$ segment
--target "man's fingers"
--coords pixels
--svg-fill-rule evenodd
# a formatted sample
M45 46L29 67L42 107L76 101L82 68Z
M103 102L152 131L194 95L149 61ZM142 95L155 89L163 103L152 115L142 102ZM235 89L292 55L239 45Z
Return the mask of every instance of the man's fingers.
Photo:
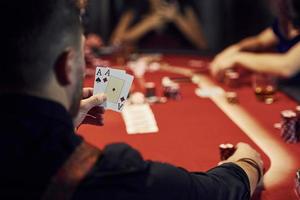
M237 149L238 148L243 147L251 148L252 147L248 144L243 142L240 142L236 144Z
M104 125L102 117L101 119L90 116L85 116L87 117L83 120L82 124L87 124L99 126L103 126Z
M220 161L220 163L219 161L217 165L219 166L227 162L224 161Z
M87 87L88 88L83 88L82 94L82 98L85 99L91 97L93 94L93 88L89 88Z
M90 111L89 109L88 114L95 116L96 115L100 115L105 113L105 109L103 107L97 106L95 107L93 107Z
M87 111L88 111L93 108L93 107L98 106L102 104L106 101L106 96L103 94L96 94L98 95L94 95L86 99L82 100L82 107Z

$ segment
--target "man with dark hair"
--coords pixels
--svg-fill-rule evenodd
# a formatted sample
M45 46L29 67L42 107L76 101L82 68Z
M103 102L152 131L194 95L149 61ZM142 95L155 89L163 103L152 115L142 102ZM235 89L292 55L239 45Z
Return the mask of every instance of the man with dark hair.
M74 2L70 0L29 0L16 3L11 1L4 1L0 3L2 9L1 16L3 29L1 33L5 52L1 55L0 82L0 109L1 133L0 150L2 152L0 176L0 199L155 199L249 199L261 177L262 163L260 155L247 144L238 144L235 154L222 164L206 173L191 173L183 169L166 164L144 161L138 152L125 144L118 144L108 145L103 151L87 143L74 132L74 127L78 127L82 123L88 123L102 125L102 119L103 109L97 106L106 101L103 94L92 96L92 89L84 89L82 94L82 81L84 76L83 41L79 15L79 10ZM7 18L11 13L15 13L17 18Z

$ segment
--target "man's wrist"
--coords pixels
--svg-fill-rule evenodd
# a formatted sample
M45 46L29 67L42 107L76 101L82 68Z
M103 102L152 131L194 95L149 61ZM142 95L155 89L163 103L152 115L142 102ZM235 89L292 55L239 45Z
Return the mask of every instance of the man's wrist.
M257 171L257 183L259 183L262 177L262 172L257 162L254 160L250 158L242 158L236 161L237 162L241 162L246 163L250 166Z

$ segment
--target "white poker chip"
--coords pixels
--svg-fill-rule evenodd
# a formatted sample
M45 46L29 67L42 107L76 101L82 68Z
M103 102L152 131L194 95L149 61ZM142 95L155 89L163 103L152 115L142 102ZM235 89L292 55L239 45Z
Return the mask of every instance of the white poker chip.
M274 128L279 129L281 129L282 125L281 123L275 123L274 126Z
M146 100L144 94L140 92L136 92L132 94L131 93L130 99L129 99L132 104L144 104Z
M162 85L165 87L167 87L171 85L172 84L172 80L168 77L163 77L162 80Z

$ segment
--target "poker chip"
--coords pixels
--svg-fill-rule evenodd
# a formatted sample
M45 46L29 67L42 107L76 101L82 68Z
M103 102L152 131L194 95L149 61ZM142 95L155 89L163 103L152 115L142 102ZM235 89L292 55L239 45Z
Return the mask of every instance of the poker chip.
M265 89L266 93L271 94L273 94L275 90L274 86L272 85L267 85Z
M239 80L240 76L239 73L231 70L225 72L224 83L229 87L233 88L237 88L239 85Z
M274 103L275 99L272 97L268 97L270 98L265 98L264 102L266 103L264 104L270 104Z
M145 97L143 93L139 92L135 92L131 94L130 97L129 102L132 104L144 104L145 102Z
M146 85L145 86L146 94L145 93L146 98L155 97L156 95L156 90L155 83L153 82L148 82L144 84Z
M172 80L168 77L163 77L161 82L163 87L167 87L172 85Z
M226 92L225 97L226 95L227 102L231 104L235 104L238 103L238 97L236 92Z
M281 112L281 117L285 119L288 118L296 118L296 113L294 111L290 110L285 110Z
M297 122L296 127L297 136L299 139L300 141L300 106L296 106L295 110L297 118Z
M274 128L279 129L281 129L282 126L281 123L275 123L274 126Z
M163 87L163 93L164 97L168 98L169 99L179 100L181 99L181 95L179 85L175 83L169 86Z
M159 103L166 103L167 102L167 98L165 97L160 97L159 99Z
M259 101L264 102L266 104L271 104L275 102L277 100L276 97L275 92L276 94L276 89L274 85L258 85L260 86L255 86L254 90L256 97Z
M300 169L298 169L296 173L295 180L295 191L298 198L300 198Z
M147 97L146 102L150 104L165 103L167 102L167 98L165 97L159 97L155 96L155 97L148 98Z
M299 141L299 137L297 134L297 123L298 121L296 112L295 112L292 110L285 110L281 112L281 137L283 138L285 142L290 143L296 143Z
M180 88L178 83L176 83L173 81L168 77L164 77L162 80L163 92L164 97L168 98L169 99L180 100L181 98Z
M235 148L233 144L228 143L226 144L221 144L219 145L220 157L221 161L226 160L231 156L233 155L236 149Z

